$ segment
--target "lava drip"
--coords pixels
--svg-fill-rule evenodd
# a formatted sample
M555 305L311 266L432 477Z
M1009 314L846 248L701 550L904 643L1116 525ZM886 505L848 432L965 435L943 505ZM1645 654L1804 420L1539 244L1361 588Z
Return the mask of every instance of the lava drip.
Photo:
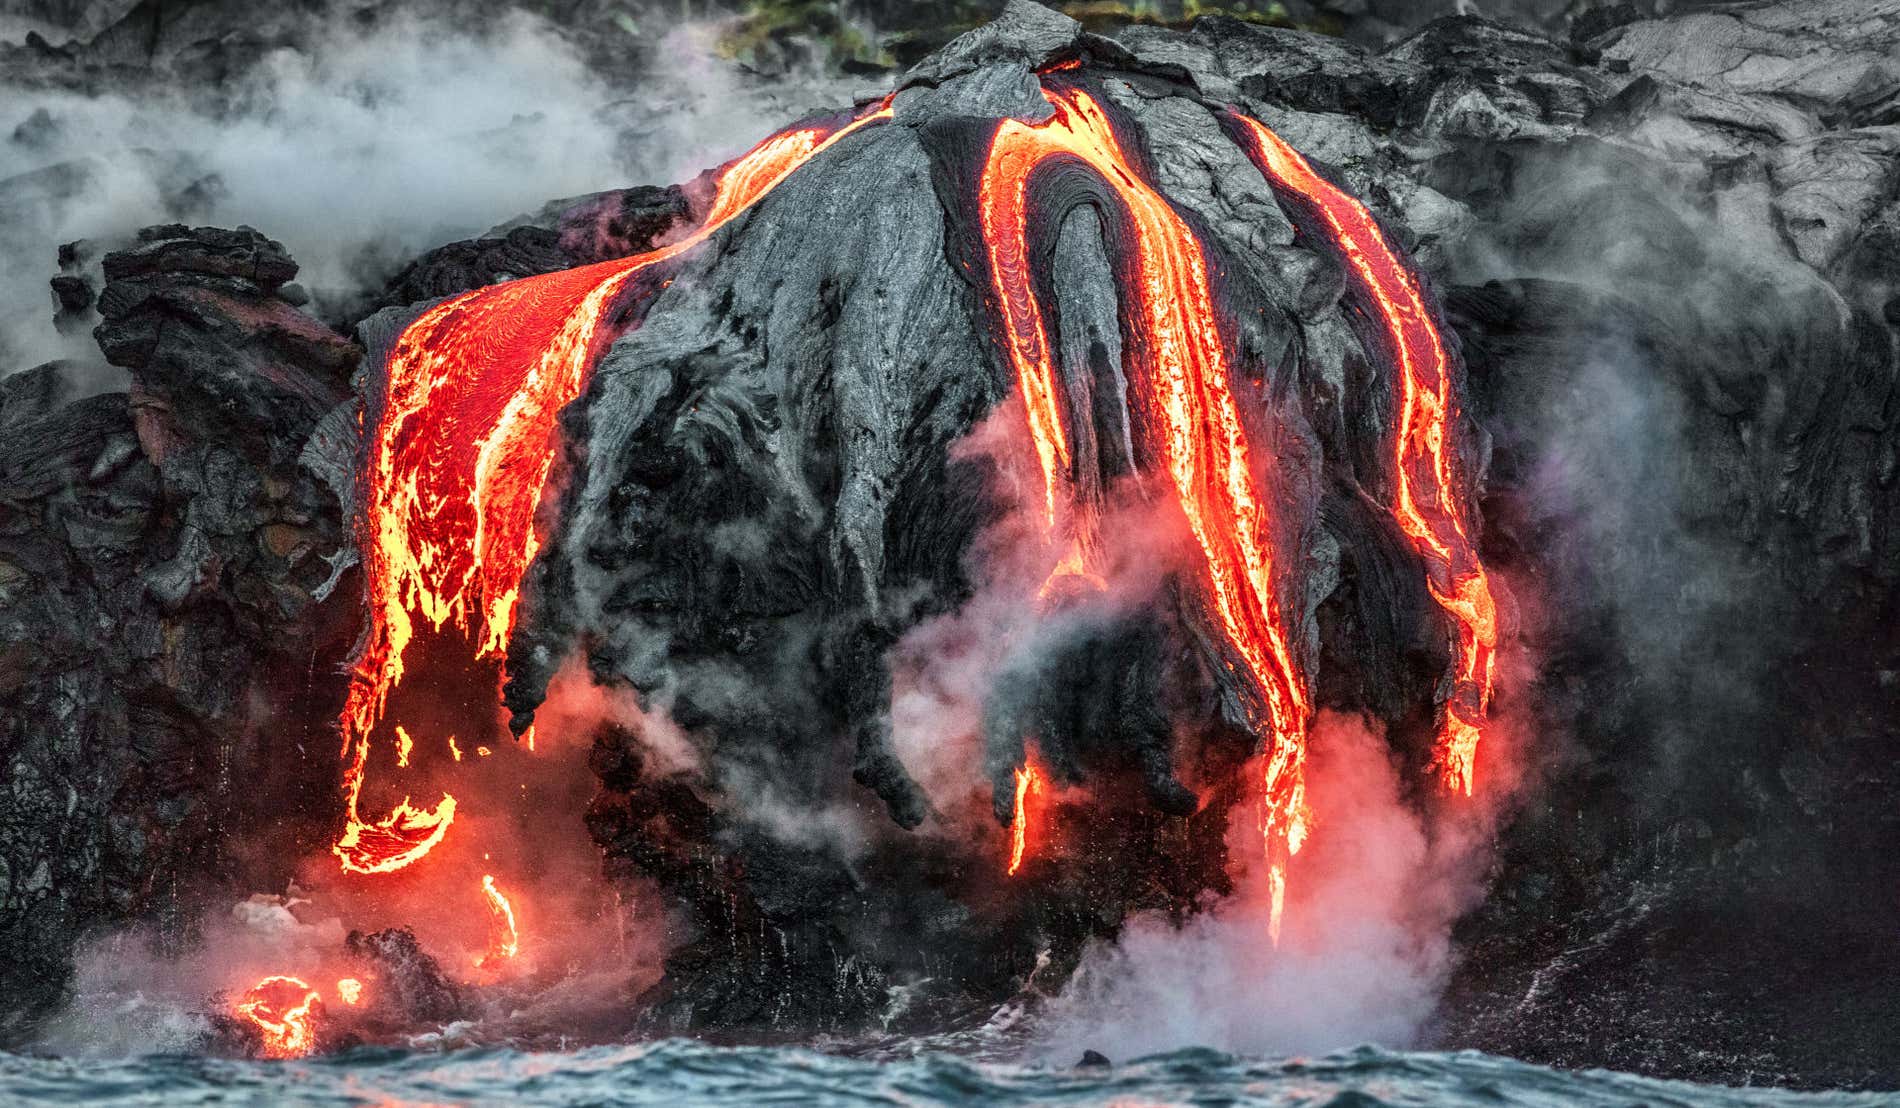
M583 390L597 357L624 329L615 323L629 303L661 286L650 278L656 266L691 249L761 198L805 162L860 127L890 117L889 99L841 128L810 127L777 133L721 171L709 209L691 232L646 254L476 289L431 307L405 329L388 358L382 404L369 443L362 487L365 499L361 541L370 624L342 713L345 825L332 850L346 872L394 872L425 856L448 833L458 802L446 793L433 808L418 808L406 797L382 819L364 818L361 800L375 729L404 673L404 654L418 632L418 619L438 632L450 623L473 639L476 658L503 658L514 626L521 579L541 546L535 518L555 460L557 415ZM409 746L405 732L398 735L402 764Z
M497 887L492 874L482 876L481 889L491 913L490 939L486 953L477 963L483 969L496 970L519 953L519 934L514 910L510 901Z
M1318 219L1326 247L1344 262L1365 313L1377 322L1398 366L1400 391L1392 455L1397 480L1393 516L1427 567L1427 584L1436 602L1457 622L1457 644L1453 686L1433 748L1433 769L1449 790L1472 794L1476 754L1491 695L1498 629L1496 609L1488 577L1464 523L1472 509L1461 501L1452 431L1460 414L1453 388L1453 364L1414 274L1398 256L1366 207L1317 173L1306 159L1259 121L1230 114L1249 141L1242 144L1275 191Z
M1028 192L1031 175L1054 158L1075 158L1099 174L1121 202L1127 218L1133 284L1123 309L1126 326L1142 339L1129 387L1147 392L1142 404L1203 561L1215 620L1265 706L1265 718L1253 722L1270 736L1263 781L1261 820L1275 896L1271 926L1277 937L1287 861L1305 838L1304 760L1310 704L1275 587L1276 561L1269 510L1253 470L1241 415L1233 393L1203 250L1192 229L1124 154L1108 115L1085 90L1062 87L1043 89L1055 113L1040 124L1005 119L996 130L979 183L979 209L1003 346L1017 380L1045 483L1044 520L1049 540L1057 543L1058 504L1072 501L1074 478L1055 361L1028 264Z
M1026 855L1031 836L1030 823L1029 798L1042 792L1043 788L1040 772L1032 761L1025 760L1024 764L1014 771L1015 788L1013 814L1011 827L1012 849L1007 871L1007 876L1014 876L1020 869Z

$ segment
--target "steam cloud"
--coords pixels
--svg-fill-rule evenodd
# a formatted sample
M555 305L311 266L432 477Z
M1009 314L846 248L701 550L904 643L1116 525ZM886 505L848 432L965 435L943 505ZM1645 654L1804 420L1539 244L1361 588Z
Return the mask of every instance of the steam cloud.
M1319 826L1291 869L1285 930L1277 948L1268 937L1268 899L1262 865L1238 874L1236 895L1178 927L1159 917L1136 917L1115 943L1090 947L1072 980L1046 1011L1036 1048L1054 1062L1070 1062L1088 1048L1121 1058L1197 1046L1271 1056L1321 1052L1369 1041L1397 1047L1412 1045L1433 1011L1450 959L1449 926L1480 888L1474 876L1485 852L1476 839L1446 833L1401 799L1400 780L1384 738L1357 718L1322 712L1312 731L1307 783ZM1242 805L1229 829L1229 856L1243 863L1261 854L1253 812Z
M278 48L217 91L164 87L133 93L7 89L0 102L0 252L11 262L0 275L0 374L61 357L98 364L89 336L55 332L48 288L58 244L84 238L109 242L149 224L176 221L254 226L285 243L319 309L345 304L354 293L376 286L423 248L477 234L556 198L625 186L685 179L761 138L768 121L848 100L843 87L811 79L764 89L713 55L707 27L682 25L654 53L655 67L619 85L589 66L572 43L541 18L510 10L480 29L421 13L387 17L371 31L341 20L319 26L306 49Z
M1591 322L1566 338L1556 375L1539 383L1492 382L1488 386L1517 415L1505 446L1523 467L1515 490L1541 556L1558 571L1541 582L1535 602L1565 612L1564 625L1587 627L1591 608L1604 613L1634 691L1602 700L1600 718L1633 702L1642 719L1642 801L1657 812L1681 808L1685 797L1723 786L1691 761L1695 750L1762 732L1767 670L1800 640L1799 622L1775 617L1795 605L1786 584L1770 579L1745 534L1777 479L1759 469L1771 452L1738 440L1718 404L1754 407L1767 443L1798 429L1818 378L1803 362L1828 355L1827 336L1847 314L1838 293L1788 253L1755 189L1745 184L1704 196L1692 182L1608 148L1582 147L1528 164L1450 260L1454 281L1474 286L1493 279L1534 278L1555 281ZM1562 735L1543 735L1546 759L1571 754ZM1511 395L1519 387L1536 389L1534 404Z

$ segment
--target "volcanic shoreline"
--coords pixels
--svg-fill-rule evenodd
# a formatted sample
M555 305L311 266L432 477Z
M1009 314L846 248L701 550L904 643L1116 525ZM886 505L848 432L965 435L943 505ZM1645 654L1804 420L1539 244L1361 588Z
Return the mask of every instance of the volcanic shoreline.
M1900 372L1900 2L1738 4L1641 19L1633 9L1580 21L1568 42L1469 16L1374 51L1335 38L1210 16L1187 29L1131 26L1108 34L1025 2L900 76L676 188L638 187L554 204L492 235L416 257L379 296L322 320L293 282L299 267L266 230L156 226L130 243L74 243L52 285L67 327L91 325L103 355L131 386L79 397L74 367L52 362L0 378L0 1043L27 1044L66 996L84 942L134 924L183 950L209 913L319 859L428 865L435 797L482 773L529 772L553 685L598 685L637 704L572 737L592 798L528 816L579 825L598 849L602 890L655 903L666 958L659 979L617 1001L629 1029L749 1037L926 1033L976 1026L1001 1003L1056 993L1093 943L1115 940L1137 918L1187 922L1270 871L1299 919L1305 801L1294 791L1313 717L1352 717L1376 730L1401 790L1434 840L1496 842L1457 914L1425 1044L1691 1079L1885 1087L1896 1084L1895 373ZM485 579L464 605L409 583L389 602L457 614L417 623L411 685L390 679L376 604L378 435L398 403L405 340L468 326L482 359L528 329L526 304L479 317L503 290L658 258L575 318L598 319L513 498L516 596ZM1246 120L1311 164L1310 188L1363 204L1367 240L1387 244L1408 317L1443 343L1437 455L1393 453L1417 378L1328 214L1289 192ZM1209 413L1231 389L1234 429L1190 419L1170 438L1156 295L1176 307L1204 291L1218 374L1198 384ZM448 970L399 931L350 936L420 1021L443 1022L467 1010ZM1099 132L1024 167L1021 247L998 250L999 136ZM1190 438L1258 484L1198 503L1181 478ZM1197 513L1253 519L1273 565L1208 540ZM466 889L471 914L501 920L509 875ZM376 852L349 854L348 826L370 828L409 791ZM1138 261L1179 224L1166 293ZM1218 598L1224 586L1264 615L1250 646ZM1484 731L1461 787L1450 720ZM469 413L525 390L470 380ZM443 431L421 460L499 439ZM1409 527L1406 482L1441 515ZM1496 585L1489 643L1474 585ZM371 740L361 759L336 756L344 734ZM453 812L506 802L465 789ZM1051 370L1039 425L1037 351Z

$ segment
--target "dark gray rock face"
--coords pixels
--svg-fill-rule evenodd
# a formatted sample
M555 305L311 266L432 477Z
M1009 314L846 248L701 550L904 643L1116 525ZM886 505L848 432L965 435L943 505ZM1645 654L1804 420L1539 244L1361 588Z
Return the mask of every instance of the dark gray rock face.
M552 202L536 215L515 220L479 238L450 243L425 253L398 272L373 299L354 313L360 319L383 309L436 300L491 284L623 257L649 249L657 238L688 217L686 194L678 187L638 186Z
M98 340L110 360L132 372L132 390L64 403L61 367L53 365L5 378L0 434L0 744L6 798L0 805L0 936L10 953L0 973L0 1038L11 1038L61 992L75 940L118 921L155 920L174 940L184 937L203 886L238 877L228 859L277 849L287 868L309 844L295 841L298 819L321 811L336 777L325 721L337 691L328 675L354 635L351 607L333 600L343 528L337 497L297 460L319 419L347 400L357 349L272 295L296 270L280 248L254 232L170 227L150 229L134 249L106 256Z
M1187 42L1163 36L1137 50L1199 62L1234 82L1292 142L1331 161L1399 227L1441 285L1493 450L1487 480L1486 549L1524 606L1536 681L1517 695L1534 709L1544 767L1529 802L1506 831L1490 897L1459 929L1466 953L1443 1014L1442 1039L1566 1065L1601 1065L1732 1080L1893 1083L1893 1007L1869 982L1892 980L1895 966L1866 889L1890 887L1895 834L1891 753L1894 544L1894 208L1900 161L1893 124L1895 4L1736 5L1674 19L1629 21L1567 47L1470 21L1442 23L1372 56L1282 33L1205 27Z

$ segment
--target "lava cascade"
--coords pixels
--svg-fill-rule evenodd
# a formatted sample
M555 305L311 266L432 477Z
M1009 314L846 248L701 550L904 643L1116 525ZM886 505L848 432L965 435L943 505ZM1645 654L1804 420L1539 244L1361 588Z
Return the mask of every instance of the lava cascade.
M512 903L498 888L491 874L482 876L481 889L491 914L490 938L487 950L478 963L482 968L494 970L515 957L519 951L519 933Z
M1241 413L1232 392L1203 249L1189 225L1143 177L1123 150L1108 115L1086 91L1060 87L1043 90L1054 114L1040 124L1005 119L993 137L979 185L980 218L1004 349L1016 377L1044 482L1044 525L1053 542L1061 522L1060 506L1073 500L1073 463L1055 363L1028 259L1029 184L1035 172L1055 158L1073 158L1093 169L1116 194L1127 217L1135 282L1126 308L1131 328L1144 338L1129 387L1147 390L1152 428L1203 561L1215 618L1266 704L1265 730L1270 739L1262 785L1261 819L1274 895L1273 927L1277 934L1287 863L1305 837L1304 760L1310 704L1275 587L1277 567L1269 509L1252 466Z
M347 873L389 873L412 865L442 841L455 817L457 800L446 793L433 809L417 807L406 796L382 819L367 820L360 809L374 731L404 673L404 655L423 621L437 632L450 623L473 638L476 658L502 658L513 629L521 579L541 546L535 518L554 463L558 414L584 387L597 356L621 331L610 323L630 298L664 285L641 285L638 278L698 245L816 155L857 129L891 117L889 98L841 128L807 127L774 134L718 174L708 211L690 232L648 253L473 290L427 309L403 331L387 360L383 402L370 440L362 483L365 510L360 527L370 628L354 666L342 715L345 824L331 850ZM266 1057L296 1057L315 1045L310 1012L321 996L298 978L272 975L254 985L234 1010L262 1030ZM480 885L493 922L485 969L513 958L520 948L513 907L488 874ZM396 768L408 768L416 741L398 724L392 744ZM362 987L351 978L338 989L350 1004ZM287 990L302 990L295 1004L280 1006ZM457 762L462 756L451 735L445 742Z
M1452 434L1459 413L1452 385L1453 365L1414 275L1393 250L1367 207L1319 175L1303 156L1257 120L1234 115L1251 144L1248 153L1277 192L1312 211L1325 229L1320 238L1344 261L1359 295L1384 332L1385 342L1398 363L1400 391L1392 454L1396 477L1394 517L1427 568L1427 584L1435 600L1458 624L1454 682L1434 746L1434 767L1447 788L1470 795L1473 788L1476 754L1492 691L1498 617L1490 583L1463 522L1469 510L1459 502Z
M438 630L451 623L473 637L477 658L501 658L512 633L522 576L541 545L534 520L554 462L556 417L583 389L596 357L619 333L610 323L644 273L694 247L766 194L810 158L860 127L890 116L888 101L840 128L809 127L775 134L719 174L710 208L692 232L645 254L477 289L431 307L405 329L388 358L383 403L370 440L364 477L363 556L370 624L343 710L345 826L332 849L346 872L394 872L425 856L448 832L458 802L446 793L433 809L414 806L407 796L380 820L363 816L362 797L374 730L404 672L404 657L421 621Z
M649 253L475 290L429 308L395 342L365 464L362 533L370 624L343 709L345 827L332 849L347 873L398 871L423 857L449 832L458 801L446 793L433 809L403 801L374 822L360 811L373 738L421 625L460 630L477 660L503 658L514 626L521 580L542 543L535 519L553 467L558 413L582 392L598 354L623 330L627 306L664 285L655 268L699 244L815 155L860 127L891 116L889 100L843 127L792 129L768 139L719 173L706 215L683 237ZM1227 665L1247 682L1255 730L1267 736L1259 801L1277 938L1289 862L1308 834L1304 773L1310 702L1276 584L1288 568L1234 392L1205 252L1193 230L1123 148L1110 115L1083 89L1058 81L1042 90L1053 114L1042 123L1002 120L985 155L977 200L1001 345L1016 380L1043 480L1042 525L1060 575L1095 581L1090 521L1079 519L1065 399L1029 260L1030 187L1036 172L1058 160L1078 162L1100 177L1118 201L1126 238L1124 324L1132 334L1130 386L1199 552L1209 611L1230 653ZM1313 209L1381 325L1400 368L1394 518L1425 562L1432 595L1460 623L1456 682L1434 750L1437 770L1450 787L1470 793L1477 742L1490 695L1497 622L1488 581L1465 529L1454 480L1452 364L1416 282L1364 207L1323 180L1300 156L1257 121L1232 116L1250 138L1249 154L1279 193ZM271 1057L308 1051L317 992L294 977L266 977L236 1009L263 1030ZM1033 838L1031 800L1046 789L1040 770L1028 761L1016 770L1010 875L1019 871ZM484 969L515 956L520 944L512 905L488 874L480 884L493 921ZM393 761L405 769L415 744L406 728L394 728Z

